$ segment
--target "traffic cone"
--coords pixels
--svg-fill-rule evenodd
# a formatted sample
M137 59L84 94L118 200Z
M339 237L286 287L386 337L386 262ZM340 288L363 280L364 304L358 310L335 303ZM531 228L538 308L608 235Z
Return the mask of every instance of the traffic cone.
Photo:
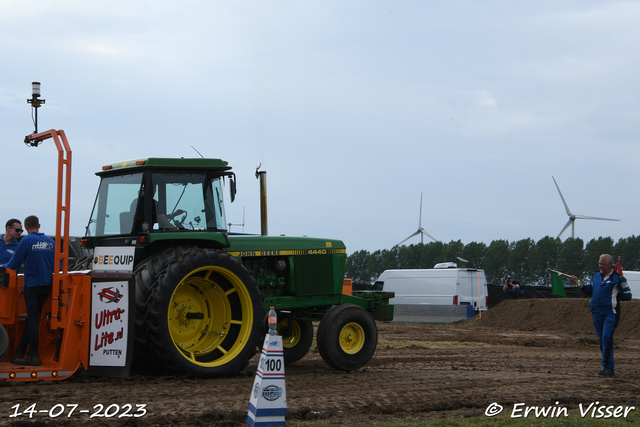
M250 426L270 426L285 425L285 417L287 409L282 336L266 334L262 352L250 398L247 422Z

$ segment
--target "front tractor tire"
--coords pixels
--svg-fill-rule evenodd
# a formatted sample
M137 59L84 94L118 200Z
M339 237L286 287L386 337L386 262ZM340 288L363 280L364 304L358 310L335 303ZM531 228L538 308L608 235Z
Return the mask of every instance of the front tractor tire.
M260 344L264 315L260 293L256 282L249 273L239 262L227 255L210 249L190 248L182 251L173 251L170 256L162 255L166 264L150 288L145 321L149 344L155 357L166 368L177 373L201 377L224 377L236 375L246 366Z
M346 371L356 370L366 365L372 357L377 347L378 337L377 326L371 314L361 307L353 304L343 304L332 307L323 317L318 327L317 334L317 348L323 360L330 366L337 370Z
M314 332L312 322L308 320L291 319L291 327L289 326L290 318L285 315L279 315L278 320L277 329L278 335L281 335L283 339L283 355L285 364L290 365L302 359L308 352L312 345Z

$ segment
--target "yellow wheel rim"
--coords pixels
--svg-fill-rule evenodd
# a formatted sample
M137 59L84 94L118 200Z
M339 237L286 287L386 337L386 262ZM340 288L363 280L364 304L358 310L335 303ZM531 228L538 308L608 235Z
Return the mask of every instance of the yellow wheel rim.
M253 322L253 309L251 297L244 284L236 275L227 269L215 266L207 266L192 271L176 286L169 303L167 321L172 341L181 354L192 363L208 367L221 366L235 359L249 341Z
M294 320L293 323L291 336L287 337L288 338L283 338L283 347L288 348L292 348L296 346L300 340L302 332L298 322ZM281 335L280 331L285 328L287 328L289 323L289 319L283 319L278 323L277 328L278 335Z
M364 345L365 339L365 332L360 324L352 322L345 325L340 332L339 341L340 346L343 351L348 354L355 354L359 352Z

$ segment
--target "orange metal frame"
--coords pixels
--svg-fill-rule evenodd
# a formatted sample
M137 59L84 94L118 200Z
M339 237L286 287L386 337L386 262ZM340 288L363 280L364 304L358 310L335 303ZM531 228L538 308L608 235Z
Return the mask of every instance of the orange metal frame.
M49 320L42 314L40 321L40 353L42 366L19 366L5 362L12 357L24 327L21 317L25 312L24 301L20 296L24 279L8 269L10 275L9 286L0 289L0 320L9 334L10 341L9 350L5 360L0 363L0 380L20 380L61 379L69 377L81 366L88 367L89 348L91 276L80 273L68 273L68 251L71 180L71 150L63 130L52 130L28 136L30 141L39 142L52 138L58 151L58 168L56 214L55 253L54 266L61 266L54 269L51 301L46 303L42 313L51 313ZM59 356L56 361L56 351L59 347ZM63 235L68 241L62 241Z

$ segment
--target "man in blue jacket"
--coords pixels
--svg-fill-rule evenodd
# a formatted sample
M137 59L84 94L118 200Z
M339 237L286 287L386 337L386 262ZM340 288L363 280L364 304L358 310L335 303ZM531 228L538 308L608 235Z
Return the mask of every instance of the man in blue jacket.
M39 339L39 315L51 291L53 278L54 254L54 241L44 234L39 232L40 227L39 220L36 216L28 216L23 223L28 234L20 242L12 258L4 267L18 271L24 262L24 273L23 292L27 315L26 324L21 341L11 362L18 365L30 365L37 366L41 365L38 349ZM24 356L28 346L28 351L26 357Z
M5 232L0 239L0 267L10 260L18 246L17 238L22 234L22 225L18 219L11 219L7 221L5 228Z
M614 376L614 331L620 319L620 306L619 301L626 301L633 298L625 277L613 271L614 260L610 254L602 254L599 259L599 272L594 275L586 286L580 282L576 276L570 276L570 280L579 284L581 290L586 294L591 296L590 305L594 326L599 339L602 356L602 368L597 374L607 376Z

